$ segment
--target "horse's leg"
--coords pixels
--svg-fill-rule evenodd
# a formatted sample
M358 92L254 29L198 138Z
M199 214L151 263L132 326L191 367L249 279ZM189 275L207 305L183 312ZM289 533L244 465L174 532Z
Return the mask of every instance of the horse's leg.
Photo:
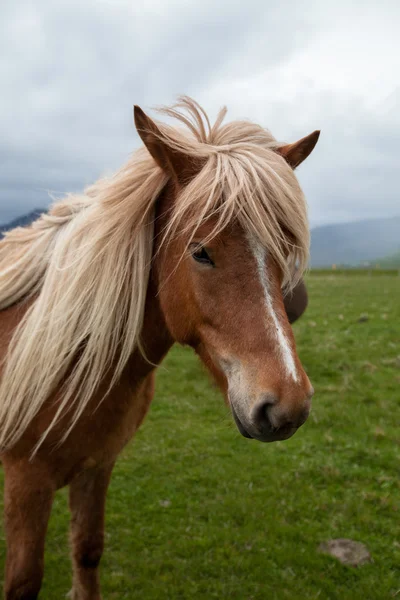
M104 522L106 495L114 463L105 467L90 469L79 474L70 484L71 534L73 566L73 583L72 596L73 600L101 600L98 569L104 546Z
M5 600L34 600L38 598L43 576L44 564L44 553L45 537L55 489L46 469L37 464L23 461L13 462L4 461L5 478L4 497L4 515L7 549L5 581Z
M70 506L72 515L71 526L71 536L74 574L72 596L73 600L101 600L98 567L103 552L104 534L104 519L106 494L114 463L105 467L89 469L76 477L70 484ZM128 439L141 424L149 408L154 392L154 374L150 373L144 381L136 399L136 412L131 431L128 431Z

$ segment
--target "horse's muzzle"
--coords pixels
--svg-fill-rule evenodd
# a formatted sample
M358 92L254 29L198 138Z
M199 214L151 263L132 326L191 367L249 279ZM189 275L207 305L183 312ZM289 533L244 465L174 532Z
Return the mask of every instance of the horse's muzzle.
M253 426L246 428L238 416L232 404L231 406L232 413L239 432L245 437L267 443L278 441L282 441L288 439L297 431L299 427L292 424L288 424L278 428L272 426L269 420L264 420L262 428L256 428Z

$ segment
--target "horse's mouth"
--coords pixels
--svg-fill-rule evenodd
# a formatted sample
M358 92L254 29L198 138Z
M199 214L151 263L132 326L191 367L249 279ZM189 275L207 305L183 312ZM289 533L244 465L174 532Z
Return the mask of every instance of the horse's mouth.
M297 431L298 427L291 426L289 427L283 427L279 429L270 429L262 431L252 432L252 434L245 428L242 422L239 418L232 404L231 403L231 408L234 419L237 427L242 436L249 439L254 439L263 442L268 443L276 441L282 441L288 439Z
M235 410L233 406L231 404L231 408L234 419L237 427L242 436L246 438L253 439L253 436L250 435L244 427L242 423L237 415Z

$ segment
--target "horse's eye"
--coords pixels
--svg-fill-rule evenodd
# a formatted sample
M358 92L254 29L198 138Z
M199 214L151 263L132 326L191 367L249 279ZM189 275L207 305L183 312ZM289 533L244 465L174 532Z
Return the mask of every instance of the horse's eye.
M194 245L194 247L192 250L192 256L196 262L202 263L203 264L207 264L214 267L214 263L203 246Z

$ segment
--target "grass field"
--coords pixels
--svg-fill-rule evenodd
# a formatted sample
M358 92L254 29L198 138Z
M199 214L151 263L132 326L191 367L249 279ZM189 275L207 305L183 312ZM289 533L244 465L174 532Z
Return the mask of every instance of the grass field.
M156 398L146 423L118 462L109 492L106 550L101 566L104 599L179 600L183 599L290 600L379 600L400 596L400 277L333 276L316 274L308 277L310 306L303 318L294 326L300 355L315 388L314 409L308 421L292 439L274 444L263 444L240 437L217 391L213 387L192 352L176 347L159 372ZM41 598L52 600L62 599L71 585L67 541L68 514L65 490L57 495L47 541L46 574ZM346 537L366 543L374 561L357 568L347 567L317 551L322 540ZM5 551L3 534L0 547L0 560L3 564Z

